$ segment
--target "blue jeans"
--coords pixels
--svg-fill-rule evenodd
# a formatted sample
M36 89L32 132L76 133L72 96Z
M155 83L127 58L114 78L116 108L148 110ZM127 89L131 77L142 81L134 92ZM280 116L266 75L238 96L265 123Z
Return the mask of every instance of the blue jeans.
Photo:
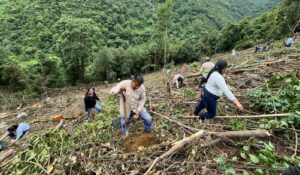
M219 97L211 93L204 88L203 89L201 97L201 100L197 105L195 109L195 110L194 114L197 115L205 108L207 109L207 112L203 113L200 114L200 119L205 120L205 119L214 118L216 116L217 110L217 101L219 98Z
M98 103L96 103L94 107L97 111L97 112L101 112L102 108L100 104ZM87 110L88 114L88 118L91 119L92 118L91 113L92 115L92 109L94 108L88 108Z
M139 116L144 122L144 130L147 132L151 132L152 130L152 118L146 109L147 108L143 108L141 112L140 111L140 116ZM128 126L130 123L130 121L132 121L135 114L132 110L129 116L129 122L126 122ZM121 125L123 135L126 131L126 128L124 120L123 123L121 120ZM121 119L122 121L122 116Z

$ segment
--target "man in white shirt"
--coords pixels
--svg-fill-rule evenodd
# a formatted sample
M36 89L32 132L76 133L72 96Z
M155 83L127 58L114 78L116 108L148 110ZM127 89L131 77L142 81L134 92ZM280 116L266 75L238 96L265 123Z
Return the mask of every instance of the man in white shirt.
M144 106L146 98L145 92L146 90L143 84L144 83L144 79L142 75L138 74L136 74L133 78L132 80L124 80L117 84L117 86L113 87L110 92L113 95L119 95L123 93L126 100L125 108L126 112L124 110L124 100L122 94L120 97L120 113L121 117L124 117L130 120L134 118L141 118L144 122L144 130L147 132L151 132L152 128L152 118ZM123 125L122 128L122 133L125 134L126 130ZM128 116L125 116L125 112L126 114Z

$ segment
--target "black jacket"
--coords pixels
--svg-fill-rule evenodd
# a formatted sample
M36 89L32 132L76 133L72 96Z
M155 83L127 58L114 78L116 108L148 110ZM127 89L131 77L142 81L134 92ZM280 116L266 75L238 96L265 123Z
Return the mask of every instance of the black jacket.
M99 99L95 93L94 92L93 96L89 96L87 95L84 97L85 109L87 112L87 109L95 107L96 103L96 100L100 101L99 100Z

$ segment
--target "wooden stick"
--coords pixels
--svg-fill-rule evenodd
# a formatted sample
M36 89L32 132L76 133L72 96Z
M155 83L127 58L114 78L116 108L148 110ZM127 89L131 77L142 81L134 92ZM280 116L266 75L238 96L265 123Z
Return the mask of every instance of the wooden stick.
M11 149L5 152L0 154L0 162L4 160L8 157L10 156L15 152L14 149Z
M61 129L62 128L64 123L64 119L61 119L59 123L55 128L57 129Z
M248 69L250 68L246 68L244 69L230 70L229 72L233 74L242 73L240 72L245 72L248 71L246 72L259 70L258 68L252 68Z
M292 114L290 113L283 113L281 114L269 114L257 115L253 115L237 116L216 116L215 119L239 119L254 118L267 118L282 117L286 117ZM194 116L188 116L184 117L177 117L180 119L193 119L196 117Z
M262 137L271 136L271 134L266 130L246 130L244 131L234 131L218 132L210 132L208 133L219 137Z
M165 158L166 157L170 156L172 154L177 151L184 146L192 141L196 138L198 138L204 135L204 130L201 130L196 133L186 138L185 138L178 142L175 142L177 143L170 148L172 149L170 149L166 152L160 156L155 159L152 163L148 170L145 173L145 175L147 175L153 168L158 161Z
M7 113L0 113L0 119L1 119L5 118L9 116Z
M268 131L264 130L256 130L236 131L216 132L207 132L203 130L201 130L196 133L175 143L169 150L160 156L155 159L154 160L148 169L145 173L145 175L147 175L153 168L158 161L167 157L174 153L186 145L190 143L197 138L202 137L202 136L211 134L220 137L267 137L271 135ZM205 144L203 145L210 145L214 143L216 143L222 140L223 139L215 139L213 143Z
M220 138L217 138L207 143L201 145L201 147L207 147L218 143L224 140L222 139L224 138L218 137Z
M149 111L152 113L159 116L164 118L170 121L171 122L176 123L176 124L185 128L191 131L196 132L201 131L199 129L188 126L174 120L169 118L170 117L167 117L156 112L152 111ZM194 118L195 120L195 117Z
M248 60L244 62L239 65L235 66L231 68L229 68L229 70L234 69L236 69L248 63L250 61Z
M298 140L298 135L293 125L292 124L293 131L294 129L295 137L295 145L294 154L292 155L292 159L294 159L294 158L297 154Z

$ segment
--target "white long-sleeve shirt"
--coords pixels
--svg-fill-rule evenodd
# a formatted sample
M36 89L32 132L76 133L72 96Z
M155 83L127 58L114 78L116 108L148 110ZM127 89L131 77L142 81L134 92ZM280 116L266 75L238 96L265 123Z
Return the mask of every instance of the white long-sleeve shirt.
M134 113L141 112L144 106L146 98L145 92L146 90L143 84L138 89L134 90L132 88L131 84L132 80L124 80L117 84L116 86L112 88L110 92L112 95L116 95L119 93L120 89L126 89L126 92L124 93L126 100L126 117L129 117L131 111L136 112ZM120 102L120 114L121 116L125 116L124 111L123 97L121 95Z
M221 96L224 94L226 95L228 99L232 100L236 99L236 98L230 90L226 84L224 77L218 72L216 71L212 73L208 79L207 83L206 83L205 87L207 90L208 91L213 94L220 97Z

